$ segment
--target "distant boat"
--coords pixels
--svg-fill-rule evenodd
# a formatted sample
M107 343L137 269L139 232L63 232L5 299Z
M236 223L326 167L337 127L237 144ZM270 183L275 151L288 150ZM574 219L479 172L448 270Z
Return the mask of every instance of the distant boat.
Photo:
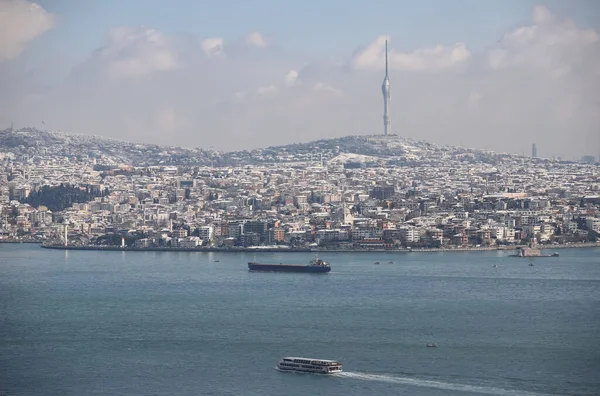
M378 261L377 261L373 264L378 265L381 263Z
M221 261L219 260L215 260L216 261L213 261L217 263Z
M427 343L427 347L432 348L437 348L437 344L433 343L429 343L428 345Z
M559 257L559 253L555 252L551 254L542 254L540 249L529 247L522 247L518 246L517 249L516 254L510 255L511 257L526 258L536 258Z
M394 261L389 261L388 264L394 264Z

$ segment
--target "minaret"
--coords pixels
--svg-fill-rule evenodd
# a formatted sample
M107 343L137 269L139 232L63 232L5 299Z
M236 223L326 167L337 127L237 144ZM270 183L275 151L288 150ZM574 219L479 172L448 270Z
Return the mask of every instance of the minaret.
M382 90L384 102L384 112L383 116L384 126L384 135L387 136L390 131L391 127L391 121L389 115L389 109L391 97L390 96L390 84L388 74L388 59L387 38L385 44L385 67L386 73L382 85Z

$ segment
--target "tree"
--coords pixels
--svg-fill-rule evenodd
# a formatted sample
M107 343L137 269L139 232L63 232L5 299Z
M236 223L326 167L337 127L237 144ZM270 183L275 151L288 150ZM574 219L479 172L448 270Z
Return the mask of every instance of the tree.
M63 210L69 207L74 203L81 203L93 200L99 194L93 194L87 189L82 189L63 183L59 186L44 186L39 190L31 193L23 202L35 207L42 205L54 212Z

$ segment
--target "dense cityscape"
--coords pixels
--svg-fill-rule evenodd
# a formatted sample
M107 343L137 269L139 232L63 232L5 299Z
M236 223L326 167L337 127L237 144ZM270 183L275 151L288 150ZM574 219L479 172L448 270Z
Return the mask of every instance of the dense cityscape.
M43 242L46 246L139 248L208 249L348 250L459 249L489 249L531 244L559 246L597 242L600 229L600 166L592 161L571 162L513 155L419 142L395 136L358 136L249 151L225 153L128 143L101 138L24 129L0 131L0 209L2 213L0 237L4 241Z
M0 396L227 395L270 396L458 395L600 396L600 1L407 1L298 3L285 1L68 1L0 0L0 379Z

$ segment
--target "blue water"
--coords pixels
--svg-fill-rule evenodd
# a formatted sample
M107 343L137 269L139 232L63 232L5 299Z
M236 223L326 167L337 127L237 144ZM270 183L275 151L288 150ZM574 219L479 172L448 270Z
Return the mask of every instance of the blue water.
M507 252L360 254L342 253L320 255L333 265L331 274L248 273L246 262L254 259L265 262L309 262L309 254L228 254L220 253L51 251L32 245L0 245L0 395L299 395L316 394L339 395L600 395L600 249L562 249L559 258L536 259L531 267L526 260L507 257ZM346 373L339 376L281 373L273 368L284 354L340 360ZM439 348L425 347L434 341Z

